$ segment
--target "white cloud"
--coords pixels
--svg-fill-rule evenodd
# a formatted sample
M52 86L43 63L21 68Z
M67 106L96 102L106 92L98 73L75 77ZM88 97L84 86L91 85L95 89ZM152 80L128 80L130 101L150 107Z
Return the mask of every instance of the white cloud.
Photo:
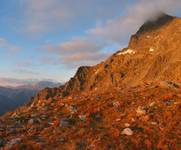
M28 88L28 85L33 85L38 83L40 82L45 83L49 82L56 83L58 82L56 80L48 79L40 79L42 80L38 79L32 79L28 78L26 79L10 78L4 78L0 77L0 86L5 87L16 87L26 85Z
M23 28L24 32L28 33L29 34L36 34L58 30L60 31L69 30L69 28L73 29L77 27L80 27L81 24L84 25L89 22L91 23L95 23L97 21L102 21L117 15L119 9L128 3L123 0L116 0L112 1L108 0L27 0L25 1L21 0L24 16L23 22L24 22Z
M153 18L157 17L160 12L171 13L171 14L175 12L179 9L180 11L181 5L181 1L179 0L150 0L139 0L138 2L128 8L127 13L127 15L123 17L119 17L112 20L109 20L106 24L98 26L95 28L89 30L89 34L96 37L100 37L104 39L109 40L120 43L123 39L127 38L128 35L132 34L137 31L140 26L146 21L150 19L155 19Z
M20 47L17 46L8 41L4 38L0 37L0 48L7 50L9 51L7 52L16 52L20 50Z
M69 41L55 45L49 44L51 45L45 45L40 49L45 50L56 55L59 55L59 63L61 63L65 64L69 66L77 66L82 64L83 65L88 65L92 64L97 63L102 59L106 57L108 55L101 49L104 47L106 47L106 43L104 43L101 41L94 40L90 38L76 38ZM56 62L58 61L56 60L55 60ZM52 61L51 62L52 64Z
M39 80L28 79L24 79L10 78L4 78L0 77L0 86L18 86L26 84L29 84L37 82Z
M48 44L41 47L41 49L44 49L52 54L53 53L59 56L59 60L55 59L56 65L58 62L72 66L79 65L92 64L98 62L107 56L104 50L109 44L115 44L122 45L126 40L126 43L131 34L135 33L142 24L149 19L154 19L160 12L173 13L181 8L181 1L179 0L142 0L138 0L128 7L125 11L126 16L117 16L112 19L109 17L105 18L109 20L103 22L99 20L101 23L94 28L88 29L84 37L75 37L75 38L65 42L61 42L58 44ZM93 3L90 3L90 1L84 0L77 0L76 2L71 0L64 1L62 0L33 0L29 1L28 10L29 15L32 16L28 20L28 27L29 31L33 32L41 32L49 29L56 26L54 24L60 24L63 26L65 22L66 26L68 20L76 19L81 23L81 16L87 16L88 19L91 11L93 13L97 11L97 9L92 9L92 4L97 4L94 8L102 9L103 1L101 1L101 6L98 0L93 0ZM99 16L103 18L114 10L115 5L113 5L109 10L106 4L103 12L108 12L106 13L94 13L95 20L95 14L102 14ZM121 3L117 3L118 1L115 2L120 5L120 8L125 6L122 0ZM48 61L51 62L53 65L53 61ZM87 17L83 17L84 19Z
M25 31L31 34L48 31L49 30L53 28L51 27L55 27L55 25L66 22L72 15L71 12L64 7L64 5L61 5L61 1L57 0L29 0L24 2L24 5L26 9L25 12L25 17L28 17L24 20L26 20L25 25Z

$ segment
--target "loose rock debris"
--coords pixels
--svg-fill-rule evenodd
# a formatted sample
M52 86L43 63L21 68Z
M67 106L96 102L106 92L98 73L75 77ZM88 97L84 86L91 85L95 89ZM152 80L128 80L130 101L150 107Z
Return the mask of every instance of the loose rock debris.
M179 121L181 114L180 110L181 106L181 96L180 98L181 91L173 90L157 86L154 89L152 85L150 86L125 89L120 95L120 88L107 92L94 94L90 93L74 94L71 95L72 98L60 98L55 101L50 101L49 104L42 106L41 103L37 103L31 108L28 106L20 108L16 112L8 113L0 118L0 145L1 149L21 149L24 147L31 149L49 149L56 148L69 150L79 148L85 149L86 148L102 150L110 147L113 149L126 149L126 147L137 149L164 149L166 145L171 145L173 150L176 150L180 148L179 142L180 138L179 134L181 126ZM117 111L117 107L121 109L121 111ZM46 110L43 108L50 105ZM99 101L97 101L97 97L99 97Z

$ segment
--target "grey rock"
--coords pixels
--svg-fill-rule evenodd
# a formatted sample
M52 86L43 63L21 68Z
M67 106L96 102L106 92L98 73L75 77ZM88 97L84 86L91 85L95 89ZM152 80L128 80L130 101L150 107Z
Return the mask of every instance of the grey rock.
M0 147L3 147L4 145L4 139L0 137Z
M30 119L28 122L28 124L32 125L33 123L34 125L35 121L34 119Z
M12 146L16 145L21 143L21 138L16 138L14 139L13 139L6 144L6 148L10 148L8 149L12 148Z
M60 121L60 126L63 127L70 127L73 123L73 121L71 119L67 118L62 118Z
M164 101L167 106L169 106L173 104L174 104L175 100L171 99L166 100Z

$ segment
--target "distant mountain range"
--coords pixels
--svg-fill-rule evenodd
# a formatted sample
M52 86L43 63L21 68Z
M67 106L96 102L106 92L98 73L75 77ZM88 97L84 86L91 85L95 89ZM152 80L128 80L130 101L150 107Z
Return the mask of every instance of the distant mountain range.
M11 111L20 106L28 102L31 98L32 97L40 90L46 87L51 87L49 88L57 87L61 85L61 83L57 83L49 81L42 81L32 84L23 85L15 87L0 87L0 115L4 114L6 112Z
M52 88L60 86L61 84L56 82L48 81L42 81L35 83L31 84L27 84L15 87L17 88L15 89L27 89L40 90L46 87Z

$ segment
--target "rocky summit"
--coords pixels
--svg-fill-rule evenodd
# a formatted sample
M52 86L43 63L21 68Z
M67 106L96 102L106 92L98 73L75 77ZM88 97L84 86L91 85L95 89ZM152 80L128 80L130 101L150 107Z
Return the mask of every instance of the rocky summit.
M177 150L181 149L181 122L180 118L181 114L181 18L170 16L162 13L156 20L149 21L142 25L138 32L132 35L127 48L119 50L106 60L94 66L86 66L80 67L74 77L69 80L65 85L57 88L47 88L42 90L26 105L13 112L9 112L0 118L0 149L4 150L25 150L36 150L40 149L47 150L134 150Z

